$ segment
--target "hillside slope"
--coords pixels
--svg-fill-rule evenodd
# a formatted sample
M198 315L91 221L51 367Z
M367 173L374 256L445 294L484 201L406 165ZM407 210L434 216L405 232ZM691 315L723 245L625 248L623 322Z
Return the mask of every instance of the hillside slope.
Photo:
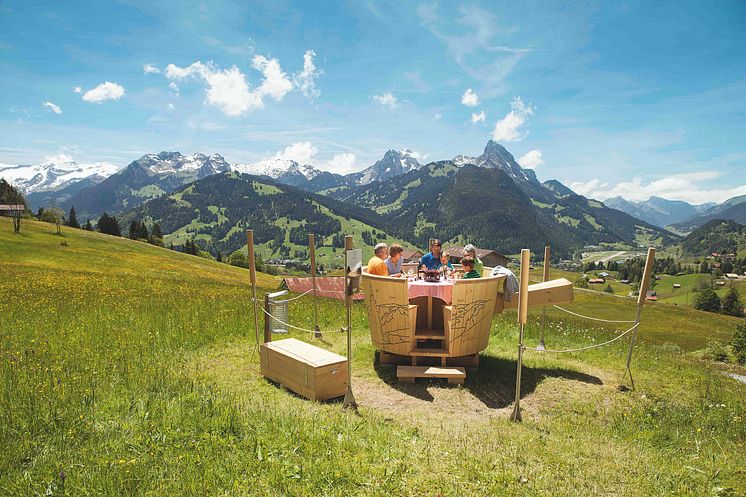
M363 305L353 305L353 390L361 407L358 415L342 409L339 402L312 403L260 377L247 271L141 243L63 227L62 238L51 225L26 221L19 236L12 233L9 219L0 218L0 453L0 487L5 495L225 495L432 495L629 495L642 496L744 494L742 447L746 440L744 387L701 362L689 360L672 345L650 346L646 329L634 354L635 392L616 389L624 366L626 343L576 355L524 354L522 393L523 423L508 422L514 390L516 332L515 315L507 312L494 320L490 343L464 385L456 388L437 383L398 384L393 370L376 364ZM549 315L547 345L571 348L609 339L616 331ZM293 332L289 335L340 354L345 352L342 303L320 299L318 317L324 340ZM292 324L308 327L314 318L308 297L290 303ZM624 299L593 296L594 315L628 318L630 312L610 313L603 310ZM535 343L541 318L534 312L526 331L527 343ZM260 274L259 298L277 287L278 280ZM688 332L677 326L671 336Z

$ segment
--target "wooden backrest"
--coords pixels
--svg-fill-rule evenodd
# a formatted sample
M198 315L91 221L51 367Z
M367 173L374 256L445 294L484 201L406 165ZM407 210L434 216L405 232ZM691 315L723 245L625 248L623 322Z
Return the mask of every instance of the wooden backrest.
M406 354L411 350L413 335L410 318L407 280L403 278L396 278L373 275L363 272L361 285L365 298L372 341L377 348L392 353Z
M498 290L505 276L489 277L457 280L454 285L451 305L452 309L450 323L450 355L459 356L475 354L486 348L488 344L492 320L494 313Z

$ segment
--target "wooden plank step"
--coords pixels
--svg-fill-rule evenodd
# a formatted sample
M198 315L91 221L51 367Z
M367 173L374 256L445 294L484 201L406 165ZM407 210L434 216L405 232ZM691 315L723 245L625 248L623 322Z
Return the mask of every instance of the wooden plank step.
M439 339L441 340L445 338L443 330L437 330L417 329L415 333L415 339Z
M397 366L397 377L400 381L413 383L416 378L446 378L450 384L463 384L466 377L466 370L462 367L444 367L422 366Z
M434 348L413 348L409 355L412 356L440 357L444 357L449 355L448 351L444 349Z

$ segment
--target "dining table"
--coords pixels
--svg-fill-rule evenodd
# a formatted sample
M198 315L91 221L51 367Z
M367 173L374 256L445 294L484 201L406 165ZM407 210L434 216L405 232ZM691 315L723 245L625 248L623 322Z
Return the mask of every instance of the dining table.
M433 317L434 299L441 300L445 306L451 304L454 282L452 279L443 279L436 282L427 281L420 279L408 280L408 298L411 303L422 302L424 297L427 303L426 316L427 330L433 330ZM437 307L442 308L442 304ZM420 314L418 308L418 315Z

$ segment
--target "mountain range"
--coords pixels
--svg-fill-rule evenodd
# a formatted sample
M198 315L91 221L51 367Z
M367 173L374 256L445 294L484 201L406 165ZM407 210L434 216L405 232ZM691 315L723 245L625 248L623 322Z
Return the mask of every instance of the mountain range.
M27 196L27 200L31 206L58 203L75 193L88 187L97 184L118 171L119 167L113 164L105 162L86 164L79 164L66 155L61 155L47 159L44 163L33 165L14 165L0 164L0 176L16 187Z
M343 175L333 173L285 158L271 157L252 164L229 164L222 156L171 152L145 155L122 169L107 163L80 165L70 160L49 161L36 166L0 166L0 175L10 179L25 192L32 208L53 203L66 210L75 205L80 219L95 218L105 211L112 213L136 212L139 206L155 199L172 197L190 186L213 176L234 172L234 179L246 174L256 182L276 188L291 187L284 195L312 194L315 203L324 198L337 202L336 210L343 213L356 208L357 220L373 229L421 246L432 235L454 242L468 241L510 252L530 241L537 249L547 240L566 255L579 247L609 242L633 245L653 243L665 244L711 220L721 218L744 222L746 217L746 196L733 198L721 204L696 205L653 197L644 202L631 202L619 197L600 202L580 196L557 180L539 182L533 170L522 168L503 146L490 140L480 155L458 155L452 159L421 164L411 150L388 150L379 161L359 172ZM194 212L184 225L174 228L173 232L195 232L184 227L199 225L204 212ZM214 208L228 208L231 201L215 189L209 200ZM179 219L188 219L183 209L177 209ZM473 214L468 205L480 207Z
M713 203L694 205L681 201L674 201L652 196L647 201L639 202L629 201L621 197L616 197L605 200L604 204L660 227L665 227L674 233L686 234L714 219L732 220L741 223L746 222L746 195L741 195L727 200L719 204Z
M393 239L423 247L432 236L450 243L471 243L513 254L526 245L538 252L547 240L553 245L555 254L567 256L585 245L606 242L630 245L671 243L678 238L673 234L576 194L557 181L541 184L531 170L524 170L504 147L490 140L480 156L463 161L440 161L421 166L400 164L407 172L363 184L359 179L316 193L280 182L286 172L296 170L307 179L303 169L290 164L284 169L249 169L263 174L259 176L234 171L211 175L153 199L123 215L124 224L139 219L159 223L168 243L180 244L190 238L213 252L228 253L244 245L244 228L253 227L264 256L286 257L304 249L309 231L318 234L320 252L328 252L341 246L340 232L351 233L369 246L379 239ZM390 164L379 161L375 170L385 174Z
M704 212L716 204L710 203L699 205L693 205L683 201L669 200L655 196L651 196L648 200L640 202L629 201L619 196L604 200L604 204L609 207L617 209L657 226L664 227L692 218Z
M155 198L189 183L218 173L230 171L230 166L219 153L208 157L198 153L185 156L178 152L162 152L158 154L149 154L131 163L123 169L92 186L72 192L73 185L61 191L67 196L57 203L66 211L74 206L81 219L97 217L104 212L115 213L137 206L149 199Z

